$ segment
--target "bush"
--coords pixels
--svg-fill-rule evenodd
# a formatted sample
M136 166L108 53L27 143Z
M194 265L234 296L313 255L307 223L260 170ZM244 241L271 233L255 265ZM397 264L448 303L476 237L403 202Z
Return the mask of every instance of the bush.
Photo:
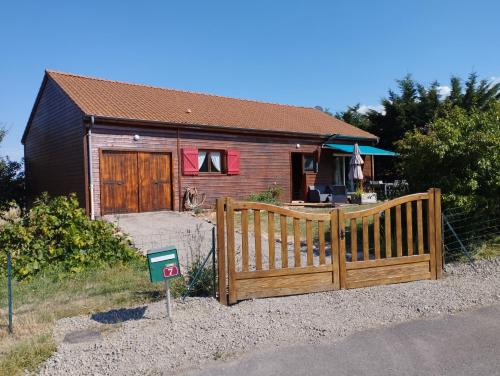
M91 221L79 206L76 196L50 198L45 193L37 200L32 208L22 217L11 216L0 223L0 242L2 249L0 256L1 270L5 270L6 257L4 251L10 251L12 255L13 275L19 279L29 278L50 267L60 267L62 271L74 273L80 272L90 267L109 265L114 263L128 261L141 256L132 248L124 235L119 233L113 225L99 220Z
M247 200L257 202L262 202L270 204L277 205L280 203L280 199L283 193L283 188L277 185L274 185L267 190L259 193L252 193Z
M214 280L214 276L212 268L212 264L209 260L198 276L198 278L187 294L189 296L204 297L213 296ZM187 268L185 275L181 278L174 279L172 282L172 292L175 297L179 297L185 294L189 285L193 281L201 266L204 260L200 258L196 258Z

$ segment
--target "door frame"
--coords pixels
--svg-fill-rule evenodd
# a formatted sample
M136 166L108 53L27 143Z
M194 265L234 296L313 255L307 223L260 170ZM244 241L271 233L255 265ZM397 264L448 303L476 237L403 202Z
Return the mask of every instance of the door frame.
M168 149L163 149L153 150L145 148L119 148L106 147L102 148L98 148L99 162L99 185L100 189L99 196L99 209L101 216L111 213L103 213L102 202L103 187L102 178L102 166L101 162L103 153L108 152L136 152L138 158L138 152L148 153L169 154L170 156L170 168L171 190L170 188L171 209L166 209L173 211L175 207L174 199L175 195L174 189L175 189L174 179L173 162L173 151ZM138 210L137 212L141 212L140 201L140 184L138 184L137 194ZM136 173L138 174L138 170Z

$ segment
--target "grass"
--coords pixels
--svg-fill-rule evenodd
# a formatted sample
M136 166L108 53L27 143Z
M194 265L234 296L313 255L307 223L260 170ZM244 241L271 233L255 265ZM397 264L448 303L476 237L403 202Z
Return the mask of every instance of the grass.
M13 281L13 323L14 333L11 337L7 332L7 316L6 279L0 275L0 375L15 375L24 373L24 370L33 370L57 349L52 336L54 324L60 318L105 311L154 301L162 298L163 284L150 284L145 261L135 261L128 264L91 270L75 275L63 277L55 270L38 275L30 281Z
M476 246L473 251L476 258L481 259L491 259L495 258L500 257L500 236L497 236L483 243Z

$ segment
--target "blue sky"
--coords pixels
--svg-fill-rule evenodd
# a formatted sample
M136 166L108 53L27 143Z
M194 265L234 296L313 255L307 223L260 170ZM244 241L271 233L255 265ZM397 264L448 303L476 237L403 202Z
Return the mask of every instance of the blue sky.
M321 105L335 111L357 103L368 106L376 106L389 89L395 86L394 80L410 72L419 82L428 83L436 79L445 86L452 74L466 77L472 70L487 79L500 77L500 1L278 1L205 1L23 1L2 1L0 8L0 123L10 131L7 140L1 145L0 154L20 159L23 153L20 139L46 68L112 79L251 99L309 106Z

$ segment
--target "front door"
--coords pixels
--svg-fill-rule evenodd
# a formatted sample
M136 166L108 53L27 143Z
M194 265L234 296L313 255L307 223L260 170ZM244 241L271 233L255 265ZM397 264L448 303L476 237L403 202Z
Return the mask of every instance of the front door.
M292 200L304 200L303 173L303 158L302 153L291 153L291 163L292 185Z
M167 153L157 153L126 151L103 151L100 162L101 180L101 210L103 214L141 212L172 209L171 154Z

